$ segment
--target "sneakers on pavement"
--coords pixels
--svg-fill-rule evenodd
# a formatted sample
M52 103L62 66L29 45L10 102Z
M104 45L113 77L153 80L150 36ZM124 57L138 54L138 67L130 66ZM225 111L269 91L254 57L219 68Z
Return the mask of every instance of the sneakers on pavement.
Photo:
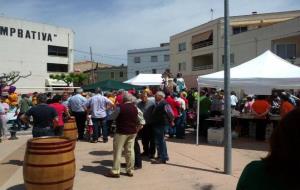
M114 178L120 178L120 174L113 174L112 172L110 172L104 175L107 177Z

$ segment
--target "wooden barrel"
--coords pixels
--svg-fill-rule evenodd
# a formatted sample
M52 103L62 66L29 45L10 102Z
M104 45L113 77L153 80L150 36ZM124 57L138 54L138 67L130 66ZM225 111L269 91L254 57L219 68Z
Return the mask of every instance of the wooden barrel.
M78 137L78 133L76 124L75 117L71 117L66 123L65 121L64 128L64 132L63 136L70 139L71 140L75 142L76 142L76 141Z
M74 142L64 137L42 137L40 138L36 138L30 139L27 143L27 147L24 160L23 171L23 175L25 186L27 190L71 190L73 187L73 183L75 175L75 165L74 146Z

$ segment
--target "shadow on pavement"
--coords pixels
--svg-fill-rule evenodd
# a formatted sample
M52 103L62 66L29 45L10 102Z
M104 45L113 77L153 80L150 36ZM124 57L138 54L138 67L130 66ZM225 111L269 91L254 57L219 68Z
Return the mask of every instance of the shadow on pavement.
M83 165L83 166L80 170L82 171L89 172L97 174L103 175L107 174L110 170L109 166L110 167L111 167L113 163L113 161L111 160L102 160L100 161L94 161L91 163L101 164L98 166L89 166Z
M113 153L113 151L92 151L88 153L92 155L99 156L112 155Z
M168 165L178 167L190 169L202 171L207 172L215 173L220 174L224 174L224 172L217 170L219 169L213 170L200 168L188 166L175 164L169 163L166 164Z
M19 184L8 188L7 190L25 190L25 185L23 184Z
M21 160L9 160L8 162L2 163L0 164L5 165L10 165L23 166L23 161Z
M106 167L101 165L97 166L89 166L83 165L83 166L80 170L85 172L89 172L97 174L103 175L107 174L110 170L110 169Z
M211 184L202 185L200 184L195 184L194 187L195 190L213 190L214 188L215 187Z
M111 160L102 160L100 161L94 161L91 163L98 163L103 166L112 166L113 165L113 161Z
M213 189L213 185L209 184L210 185L205 185L201 187L201 190L212 190Z

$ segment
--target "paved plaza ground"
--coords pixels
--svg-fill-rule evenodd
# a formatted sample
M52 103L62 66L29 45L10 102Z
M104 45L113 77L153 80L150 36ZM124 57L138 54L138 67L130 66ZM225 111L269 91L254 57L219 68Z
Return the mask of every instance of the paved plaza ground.
M108 178L103 175L112 167L112 139L109 139L109 143L101 143L93 144L86 142L77 142L76 149L76 176L73 189L78 190L117 190L121 189L140 190L223 190L231 190L235 189L238 179L245 165L251 161L259 159L267 154L268 145L264 142L257 142L252 139L240 138L233 141L233 173L231 176L223 174L223 157L224 151L223 147L217 146L209 145L203 141L199 146L194 145L195 139L194 134L190 133L185 140L175 139L168 139L167 143L170 160L167 165L152 165L148 159L143 162L143 169L135 171L134 176L131 178L124 175L117 179ZM0 144L0 190L20 190L25 189L23 184L22 167L26 141L32 136L26 135L21 135L18 140L12 141L5 141Z

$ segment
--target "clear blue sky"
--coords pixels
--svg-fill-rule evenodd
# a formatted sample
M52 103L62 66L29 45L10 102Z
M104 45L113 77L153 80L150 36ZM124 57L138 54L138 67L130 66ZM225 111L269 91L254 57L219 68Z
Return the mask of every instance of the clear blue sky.
M126 58L127 50L132 49L152 47L158 46L162 42L167 42L170 36L182 31L209 21L211 19L210 8L214 9L214 19L223 16L223 0L47 0L0 0L0 14L9 17L20 18L28 20L72 28L75 32L75 49L89 51L89 46L92 46L94 52L104 56L94 56L95 60L107 63L119 65L127 62ZM300 9L300 0L230 0L230 15L250 14L253 10L259 13L284 11ZM76 60L89 59L88 55L76 53Z

